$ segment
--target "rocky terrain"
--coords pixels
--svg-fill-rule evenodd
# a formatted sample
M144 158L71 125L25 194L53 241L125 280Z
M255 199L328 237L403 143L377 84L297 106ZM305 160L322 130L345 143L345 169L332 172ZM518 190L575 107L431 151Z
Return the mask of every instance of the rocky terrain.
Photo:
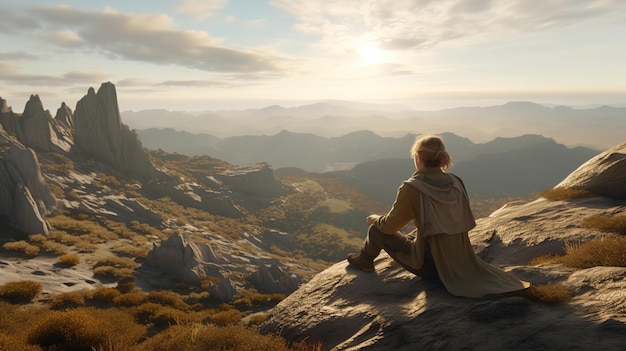
M296 224L334 218L364 218L360 205L370 211L377 204L357 191L354 198L328 198L321 184L344 189L324 176L287 184L278 180L271 166L265 163L237 166L209 157L191 157L144 149L136 134L121 122L115 89L111 83L103 83L97 91L91 88L73 111L64 103L53 117L35 94L29 99L22 114L17 114L0 98L0 244L14 243L33 238L86 238L82 245L68 243L66 248L81 257L80 262L69 268L59 266L56 255L47 253L35 257L4 251L0 252L0 283L29 279L42 283L43 296L114 285L110 278L93 273L98 261L113 255L128 259L128 252L146 251L145 255L131 257L135 284L145 291L167 289L182 283L200 286L216 301L230 301L239 290L252 288L260 292L290 295L274 308L259 330L263 333L279 333L289 341L321 341L324 350L553 350L622 350L626 323L626 267L600 266L578 269L553 261L530 265L532 259L546 255L563 255L568 248L593 239L606 239L614 235L582 226L582 222L591 215L617 216L626 214L626 142L616 146L590 159L555 186L586 191L594 196L555 201L539 198L531 202L510 203L479 221L470 234L477 255L537 285L560 284L573 294L570 301L555 306L518 296L504 296L469 299L453 297L440 285L423 281L399 268L386 254L378 257L374 275L353 270L342 260L318 274L324 264L301 254L324 244L344 243L331 224L315 227L321 239L300 248L299 255L291 254L307 237ZM298 209L280 206L289 200ZM325 206L319 206L311 197L318 196ZM126 253L119 253L120 243L125 245ZM77 230L75 237L62 230Z
M375 262L376 272L372 274L351 269L344 260L321 272L276 306L261 328L263 333L279 333L289 340L320 340L326 350L623 350L626 330L626 268L602 266L574 269L559 263L528 265L531 259L544 255L563 255L567 246L612 235L581 226L582 220L593 215L613 216L626 214L626 142L591 159L568 176L557 186L593 192L596 196L557 201L540 198L528 203L511 203L485 218L481 218L469 235L479 256L512 272L520 278L536 284L561 284L571 291L573 297L569 302L557 305L535 302L520 296L498 296L473 299L454 297L441 285L424 281L399 267L384 253Z
M170 202L174 208L201 210L226 225L271 202L273 198L287 194L287 188L275 178L271 167L265 163L237 166L206 157L195 160L199 167L195 170L168 168L166 161L178 156L162 154L159 162L142 145L136 134L121 122L115 87L112 83L103 83L97 91L91 88L77 104L74 113L64 102L54 117L43 106L37 95L31 96L22 114L14 113L4 100L0 99L0 218L5 218L16 231L0 231L0 243L22 240L33 234L49 235L53 229L48 218L60 215L77 215L110 228L116 223L153 228L157 236L142 238L141 242L125 239L132 246L144 246L149 253L136 270L137 284L147 289L166 288L178 281L197 283L209 276L213 279L207 288L212 296L228 302L239 288L246 286L270 293L289 293L316 271L281 259L272 253L272 248L290 246L290 239L285 233L267 227L249 226L247 231L237 231L238 239L226 238L222 232L181 222L181 218L171 218L165 210L149 205L151 201ZM60 270L53 257L45 256L28 259L10 259L11 255L0 254L0 283L31 277L41 282L45 293L65 292L107 284L92 273L93 262L118 244L113 240L99 239L92 253L76 251L86 258L70 270Z

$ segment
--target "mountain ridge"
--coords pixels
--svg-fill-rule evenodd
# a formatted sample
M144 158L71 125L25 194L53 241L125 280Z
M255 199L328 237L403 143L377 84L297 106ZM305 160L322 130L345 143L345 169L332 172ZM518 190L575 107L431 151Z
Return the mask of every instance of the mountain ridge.
M332 172L383 203L391 201L397 185L410 176L414 168L408 152L417 134L406 133L403 137L383 137L370 130L353 131L338 137L324 137L309 133L297 133L284 130L272 136L239 136L220 139L211 135L202 134L192 135L171 129L165 130L152 129L138 132L139 137L146 146L189 155L206 154L237 165L266 161L277 169L293 167L316 173ZM498 137L486 143L473 143L470 139L451 133L443 132L442 136L453 159L453 165L450 170L465 179L472 193L493 197L510 197L525 196L551 187L567 175L579 165L598 153L598 150L582 147L569 148L545 136L529 134L510 138ZM534 166L536 172L543 172L547 177L532 177ZM501 184L499 190L491 189L489 184ZM177 140L167 144L162 140ZM545 158L552 154L552 160Z
M421 111L384 106L350 103L340 106L328 102L287 108L279 106L270 108L271 113L262 108L242 110L187 112L161 110L157 113L153 111L126 111L122 113L129 126L139 130L150 128L173 128L191 132L212 134L221 138L239 135L273 135L284 129L294 132L309 132L326 137L337 137L355 130L370 129L380 135L398 137L417 129L431 133L450 132L467 137L477 143L485 142L499 136L514 137L526 134L538 134L553 138L558 142L571 147L582 146L598 149L607 149L622 141L623 136L617 131L626 129L626 122L623 117L626 111L626 107L612 107L574 108L566 106L549 107L531 102L511 102L507 104L482 107L461 107L431 111Z

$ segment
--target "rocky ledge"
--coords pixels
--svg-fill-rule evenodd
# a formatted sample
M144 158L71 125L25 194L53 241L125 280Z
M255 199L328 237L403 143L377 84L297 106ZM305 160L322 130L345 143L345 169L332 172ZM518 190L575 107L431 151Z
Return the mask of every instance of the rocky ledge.
M595 192L598 196L552 202L542 198L529 203L509 204L486 218L479 219L477 227L469 233L476 252L484 259L511 271L520 278L538 284L561 284L572 292L573 298L569 302L557 305L535 302L519 296L501 296L476 299L454 297L441 285L425 281L400 268L385 254L375 260L376 274L352 270L344 260L320 273L276 306L259 330L263 333L278 333L291 341L307 340L323 342L323 350L598 350L623 350L626 330L626 267L599 267L577 270L558 264L528 265L529 260L540 255L562 253L567 243L575 243L610 235L581 227L581 221L591 215L626 215L626 200L622 195L626 188L626 142L605 152L582 165L560 185ZM611 184L610 190L601 184Z

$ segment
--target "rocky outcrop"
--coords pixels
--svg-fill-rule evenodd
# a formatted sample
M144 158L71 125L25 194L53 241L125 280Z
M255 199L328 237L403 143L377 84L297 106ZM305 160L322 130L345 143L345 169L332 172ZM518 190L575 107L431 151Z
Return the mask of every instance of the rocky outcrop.
M0 205L0 214L11 218L16 226L28 234L37 233L48 234L49 226L44 217L56 208L57 202L41 172L37 156L35 152L15 142L0 154L0 197L3 201Z
M252 283L259 292L266 293L280 293L288 295L295 291L303 282L302 277L296 274L286 272L277 264L269 264L265 265L260 265L257 271L247 277L247 280Z
M144 149L135 132L130 130L121 120L115 87L111 82L101 84L97 94L93 88L89 89L87 95L78 101L73 118L75 146L82 151L108 164L121 172L147 178L157 177L159 173L150 160L148 154Z
M236 288L232 282L228 279L221 278L217 282L209 281L207 289L210 295L210 297L219 301L227 302L231 301L237 292Z
M163 222L160 216L136 199L131 198L121 195L108 195L96 196L85 194L75 206L67 203L66 208L75 208L87 214L93 215L94 217L107 216L114 219L119 222L129 223L133 221L139 221L157 227Z
M589 191L597 195L620 199L626 199L626 141L596 156L583 164L560 183L556 187L566 187L585 190Z
M276 180L272 169L270 165L266 163L260 163L258 164L243 166L234 166L217 174L215 177L225 185L232 187L239 192L249 195L270 198L285 195L286 191L282 184Z
M511 272L520 278L536 284L560 283L572 291L573 299L567 303L552 306L535 302L513 295L473 299L454 297L441 285L423 280L402 269L384 252L375 262L376 273L368 273L352 269L344 260L320 273L276 306L260 328L261 333L279 333L290 341L322 341L324 350L543 350L551 349L566 350L621 350L626 326L626 296L623 292L626 287L626 267L599 267L577 270L558 264L528 265L529 260L542 255L563 253L567 244L581 242L609 235L598 231L581 227L581 221L592 215L626 215L626 202L603 196L551 202L541 198L529 203L511 203L485 218L480 219L469 235L475 250L482 258ZM599 156L577 171L562 183L572 187L581 187L599 183L592 178L597 177L613 184L613 193L620 193L626 186L624 175L614 173L623 144ZM585 177L577 177L576 172L585 173ZM598 195L599 186L592 189ZM591 169L595 163L599 168Z
M384 255L375 262L377 272L372 274L350 269L344 260L319 274L276 306L259 329L263 333L278 333L290 341L319 341L323 343L322 350L410 351L415 350L529 350L623 350L623 336L626 331L626 313L622 307L626 301L623 292L626 287L626 268L600 267L577 271L554 266L534 267L517 267L513 270L518 276L539 283L549 281L562 283L573 290L575 297L569 303L555 306L533 302L521 297L510 297L474 299L451 296L442 285L422 280L393 263L389 256Z
M48 110L44 110L43 105L38 95L31 95L31 96L25 107L23 114L19 115L6 108L1 114L0 121L6 131L15 136L24 146L42 151L67 152L71 149L73 142L70 130L55 119L52 118Z
M192 284L199 284L206 280L208 291L211 297L220 301L230 301L236 293L236 288L229 278L223 274L222 267L226 262L225 258L219 257L209 244L201 244L192 239L189 235L181 234L176 234L164 241L160 245L154 244L146 259L138 271L138 275L141 281L145 281L151 287L170 287L175 281L182 281Z
M237 218L242 217L246 211L236 203L232 197L232 192L227 190L218 188L214 190L208 189L196 183L183 183L173 186L168 183L163 184L155 183L151 183L150 188L162 195L169 197L174 201L182 206L196 208L214 214L228 217Z
M62 125L69 129L73 128L73 113L71 109L63 102L61 106L57 111L56 115L55 116L55 120Z
M0 113L7 113L12 112L12 109L7 105L6 100L0 97Z
M44 110L43 105L38 95L31 95L31 96L25 107L21 120L22 130L24 137L23 144L36 150L49 151L56 151L67 152L71 149L72 141L61 129L53 118L48 110Z
M4 130L8 135L11 135L19 141L25 140L24 139L20 122L20 115L13 112L11 107L8 107L6 101L0 97L0 124Z
M218 257L211 247L207 244L200 244L183 234L178 234L172 236L160 244L154 243L153 248L148 255L143 265L148 268L156 269L163 274L191 283L200 283L201 280L207 277L212 277L223 278L220 269L219 263L223 263L222 259Z

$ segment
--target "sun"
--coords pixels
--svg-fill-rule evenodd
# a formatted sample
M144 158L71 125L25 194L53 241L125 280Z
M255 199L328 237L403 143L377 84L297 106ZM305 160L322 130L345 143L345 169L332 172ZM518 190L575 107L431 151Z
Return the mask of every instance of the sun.
M378 64L382 62L384 58L383 52L379 49L377 44L369 42L361 44L359 48L359 52L365 64L372 65Z

